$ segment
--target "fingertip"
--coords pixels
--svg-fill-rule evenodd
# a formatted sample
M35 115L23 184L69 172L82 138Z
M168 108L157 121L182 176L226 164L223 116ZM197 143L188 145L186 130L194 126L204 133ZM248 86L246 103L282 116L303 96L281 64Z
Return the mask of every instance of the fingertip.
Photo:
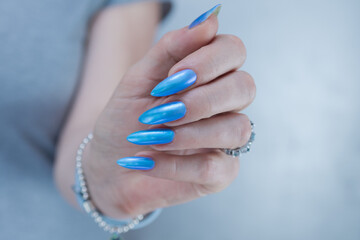
M149 170L155 167L155 163L152 158L141 156L131 156L129 157L124 157L117 160L117 164L122 167L125 168L133 170Z
M151 96L158 97L162 97L160 96L156 93L155 89L153 89L150 94Z
M205 39L207 40L207 43L211 41L215 36L218 30L218 19L216 15L212 14L206 21L199 25L195 27L190 29L186 29L186 34L190 34L194 36L195 37Z
M188 28L191 29L198 26L204 22L206 22L210 17L217 16L219 13L221 9L221 4L218 4L214 6L214 7L202 14L198 17L190 24Z
M153 163L152 167L144 171L139 171L139 173L144 174L150 176L156 176L157 171L158 173L159 163L160 165L162 164L158 161L157 160L158 157L155 155L159 155L155 152L157 151L146 150L148 151L142 151L135 154L133 155L136 157L143 157L147 158L152 159ZM160 167L161 169L161 166Z
M166 56L171 58L175 63L179 61L188 55L211 42L215 37L218 30L218 21L216 15L211 15L208 20L203 23L192 29L188 29L188 27L184 27L178 30L173 31L166 34L163 37L160 41L160 44L157 49L166 49Z
M215 38L218 28L218 21L216 16L213 13L206 21L191 29L188 29L188 25L183 28L166 33L159 41L149 52L145 57L144 63L149 63L150 61L152 67L146 66L142 66L142 70L146 69L146 75L151 71L151 76L155 79L163 79L165 74L169 74L169 70L178 62L195 51L208 44ZM158 70L162 68L162 72Z

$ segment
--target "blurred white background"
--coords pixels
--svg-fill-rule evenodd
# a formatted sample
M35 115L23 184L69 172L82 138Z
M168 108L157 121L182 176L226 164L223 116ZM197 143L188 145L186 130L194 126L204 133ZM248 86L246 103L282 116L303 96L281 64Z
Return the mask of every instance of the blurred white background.
M159 219L148 227L126 234L125 239L145 239L149 240L170 239L204 239L211 240L242 239L246 240L275 239L307 240L324 239L360 240L360 132L358 124L360 123L360 0L323 0L281 1L254 0L248 1L222 0L223 7L219 15L220 33L232 33L242 38L248 50L248 59L242 69L247 71L254 77L257 84L257 96L254 104L245 111L256 124L257 137L251 153L242 157L240 174L234 183L223 192L206 197L187 204L165 209ZM160 29L159 37L167 31L185 26L200 14L219 2L208 0L184 1L176 1L172 14Z

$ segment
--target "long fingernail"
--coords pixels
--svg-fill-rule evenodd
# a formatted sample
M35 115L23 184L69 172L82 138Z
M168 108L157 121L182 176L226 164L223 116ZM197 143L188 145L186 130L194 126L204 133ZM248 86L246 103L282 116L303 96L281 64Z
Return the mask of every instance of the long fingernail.
M138 157L132 156L134 157L128 157L122 158L117 161L117 164L125 168L137 170L148 170L153 168L155 164L155 163L151 158L145 157Z
M127 140L132 143L140 145L149 145L164 144L172 142L175 134L171 129L151 129L149 130L144 130L135 132L131 134L127 137Z
M212 8L201 15L197 18L189 25L189 29L190 29L200 24L206 20L212 15L210 14L215 14L216 16L218 15L221 8L221 4L218 4Z
M151 95L157 97L168 96L176 93L187 88L193 84L194 84L197 78L196 74L193 70L189 69L185 69L185 70L180 71L170 76L162 81L152 90Z
M184 103L179 101L175 101L177 102L172 102L164 104L158 106L148 110L142 114L139 118L139 121L144 124L160 124L177 120L185 116L186 112L186 107Z

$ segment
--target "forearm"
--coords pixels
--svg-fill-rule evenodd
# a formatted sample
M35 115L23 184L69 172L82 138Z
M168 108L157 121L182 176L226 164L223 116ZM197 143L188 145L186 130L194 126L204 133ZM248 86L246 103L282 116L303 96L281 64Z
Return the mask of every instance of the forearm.
M54 171L54 175L57 186L64 198L77 207L75 197L70 187L74 184L75 161L76 151L79 144L86 135L93 130L97 118L106 105L122 76L131 65L144 55L146 51L150 48L158 20L159 12L159 7L157 3L141 3L115 7L106 10L101 13L94 19L89 38L89 44L87 50L84 67L79 89L76 95L75 100L61 134L57 147Z

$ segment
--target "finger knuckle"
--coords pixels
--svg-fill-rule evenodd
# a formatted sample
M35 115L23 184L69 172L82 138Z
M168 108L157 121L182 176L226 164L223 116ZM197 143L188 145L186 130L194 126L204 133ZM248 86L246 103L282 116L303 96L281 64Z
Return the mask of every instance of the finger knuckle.
M239 172L239 161L234 159L229 160L232 162L223 162L219 161L220 159L219 154L214 154L215 157L211 157L207 158L208 162L205 164L208 165L204 168L203 177L203 184L200 185L197 190L201 195L205 195L222 191L224 189L236 178ZM221 163L224 166L220 166Z
M173 42L176 37L176 33L173 31L171 32L167 32L160 40L160 45L161 45L168 56L174 63L178 62L180 60L178 56L175 54L179 51L175 48L170 46L174 46Z
M200 91L192 92L191 92L182 98L182 100L187 107L187 112L186 114L189 119L190 117L192 121L196 121L200 119L207 118L211 116L212 116L214 110L213 107L213 101L210 95L206 90L205 88ZM200 103L202 104L197 104Z
M239 51L239 53L245 55L246 53L245 45L244 44L242 40L238 37L234 35L229 34L224 36L229 43L234 49L235 50Z
M233 130L231 128L227 128L227 130L226 131L222 130L224 129L218 128L215 134L217 141L225 145L223 146L229 147L229 144L233 144L231 143L233 142L231 136L233 134Z
M195 185L195 189L196 191L199 196L204 196L221 191L223 189L221 189L214 185L210 184L201 184L199 185Z
M219 180L219 173L218 175L219 165L218 156L215 154L208 154L204 157L203 162L204 160L204 166L200 174L200 181L205 184L213 184L218 182Z
M242 118L240 114L234 114L233 123L234 127L231 130L232 135L233 139L231 146L231 148L241 147L243 140L243 130Z
M208 92L206 88L203 88L202 91L198 92L202 95L199 97L202 99L201 102L202 112L202 116L206 118L212 116L213 112L214 114L213 103L213 96Z
M173 40L173 34L172 32L168 32L164 34L160 41L162 43L166 45L169 45Z
M250 139L251 131L252 131L250 121L247 115L241 114L240 117L240 123L241 127L240 128L241 130L239 136L240 142L240 146L242 146Z
M254 80L250 74L246 72L242 71L237 71L233 73L231 80L231 89L229 89L231 93L232 99L234 99L234 103L238 104L236 109L242 109L244 108L253 102L256 94L256 88Z
M229 147L232 148L236 148L242 146L249 140L251 132L250 120L249 119L246 115L239 113L233 113L231 125L233 126L230 133L231 139L231 143L229 143Z
M242 78L245 83L247 87L246 87L248 94L248 96L251 101L251 103L254 99L256 95L256 85L254 80L252 76L248 73L244 71L239 72L242 74Z

